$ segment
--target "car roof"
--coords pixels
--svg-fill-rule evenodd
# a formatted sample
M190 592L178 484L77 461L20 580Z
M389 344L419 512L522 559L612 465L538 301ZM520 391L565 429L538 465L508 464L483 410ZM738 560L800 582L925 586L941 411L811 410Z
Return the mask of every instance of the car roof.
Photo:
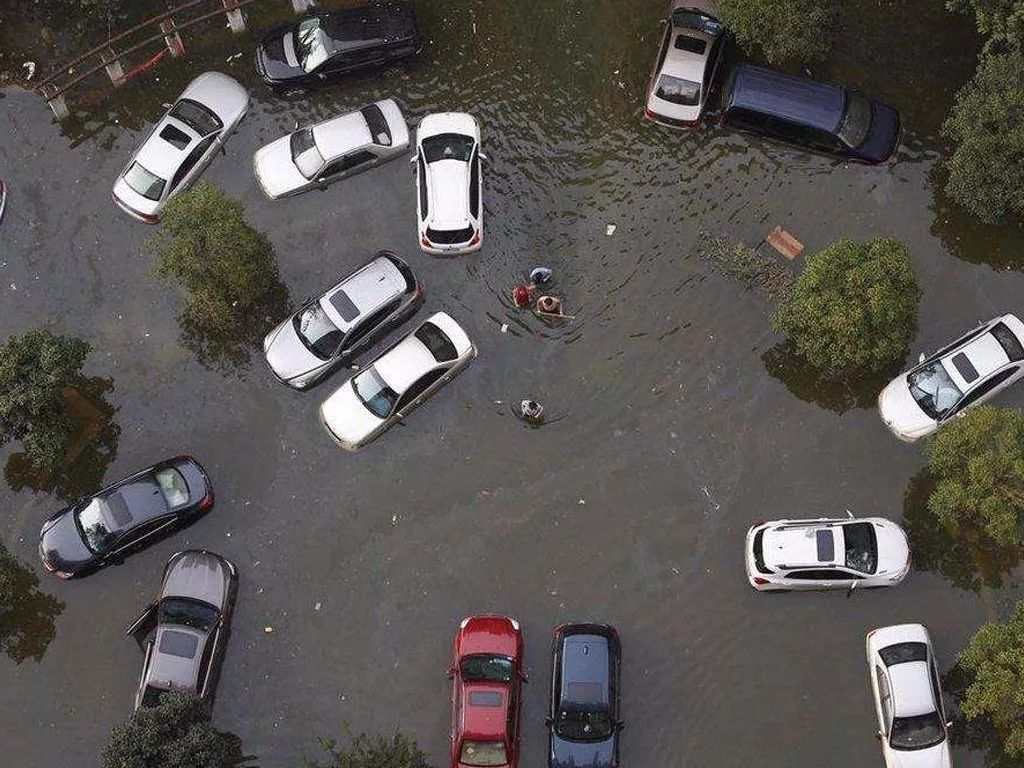
M697 30L686 28L675 29L662 69L660 73L688 79L701 84L712 45L715 38ZM681 37L687 37L704 42L706 47L704 53L696 53L678 48L675 42Z
M504 684L472 682L463 685L463 699L462 732L463 737L476 740L504 740L506 733L506 726L510 701L508 686Z
M146 683L167 689L195 691L197 686L201 656L208 636L191 628L175 625L171 627L159 627L156 635Z
M561 687L561 698L563 703L599 705L607 705L610 700L609 681L610 669L610 643L606 636L594 634L575 634L566 636L562 642Z
M373 365L380 377L399 395L405 392L409 386L426 373L439 365L430 350L417 338L414 331L400 341L397 345L380 357Z
M777 525L773 525L765 530L762 546L763 558L766 565L770 567L816 567L840 564L845 561L845 541L842 521L795 521ZM864 523L863 519L845 521Z
M168 114L163 117L139 150L134 159L147 170L167 181L171 179L200 138L189 126ZM160 136L168 125L188 136L189 142L180 150Z
M152 474L146 474L134 478L108 491L104 491L99 494L110 510L118 530L124 530L144 521L166 514L169 510L166 499Z
M458 160L443 159L426 165L430 196L428 218L433 229L455 229L465 227L469 221L469 163Z
M929 664L923 661L909 661L887 667L892 687L892 696L894 703L894 714L898 717L910 717L935 712L937 708L934 699Z
M312 131L314 140L319 150L325 159L329 161L372 142L369 126L359 110L328 120L313 127Z
M727 108L743 108L795 121L811 127L832 133L836 131L843 116L846 98L845 90L839 86L797 77L763 67L745 64L738 66L726 102Z
M942 359L942 363L956 384L965 392L980 383L988 376L1009 362L1009 357L990 330L971 340Z
M379 256L327 292L320 300L320 305L333 323L345 333L360 319L366 315L375 311L389 301L403 294L407 287L406 280L394 263L385 256ZM358 314L353 317L351 311L353 307ZM349 319L341 314L344 309Z

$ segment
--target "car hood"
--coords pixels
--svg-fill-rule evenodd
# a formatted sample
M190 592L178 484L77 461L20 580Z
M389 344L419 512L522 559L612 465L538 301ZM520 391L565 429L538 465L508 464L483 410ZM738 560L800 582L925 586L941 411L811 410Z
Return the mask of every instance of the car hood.
M611 768L614 764L615 751L614 746L615 741L614 736L604 741L598 742L574 742L563 739L552 733L551 741L550 768Z
M161 590L161 599L168 597L184 597L202 601L219 608L223 609L226 604L230 581L229 573L224 561L216 555L201 551L186 551L175 556L168 567Z
M283 380L287 381L322 367L327 363L312 354L298 337L291 316L267 336L271 340L265 348L265 354L268 364L276 375Z
M901 528L894 524L890 524L875 526L878 549L878 561L877 570L881 572L886 571L895 574L905 570L908 566L910 558L910 552L907 536Z
M74 520L72 509L69 508L53 521L52 525L41 534L40 547L48 563L57 570L67 573L73 573L78 569L92 561L95 557L82 540Z
M350 378L323 402L320 409L321 417L324 424L337 440L348 446L357 447L371 436L371 434L385 422L369 411L356 395Z
M256 54L258 70L268 79L273 80L286 81L301 78L306 74L299 64L294 44L294 31L290 28L282 28L271 33L261 41L257 48Z
M858 154L873 162L882 162L888 159L896 149L900 135L900 120L898 112L885 104L874 102L873 117L869 135L857 150Z
M930 748L918 750L889 750L890 759L889 764L891 768L951 768L951 758L947 740L940 744Z
M298 170L291 159L290 135L281 138L257 150L253 157L253 166L255 177L266 195L273 199L286 195L310 183Z
M932 432L937 428L937 422L929 417L920 407L914 399L910 391L906 375L902 375L885 387L879 397L878 404L881 417L891 430L904 440L915 440Z

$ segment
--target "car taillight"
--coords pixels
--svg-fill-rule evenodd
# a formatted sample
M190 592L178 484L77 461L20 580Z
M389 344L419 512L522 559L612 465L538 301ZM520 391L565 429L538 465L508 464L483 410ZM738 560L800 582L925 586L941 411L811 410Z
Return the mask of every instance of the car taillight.
M760 585L766 585L770 583L769 581L763 578L759 577L754 577L754 579L753 580L755 584Z
M649 119L656 119L656 114L651 109L645 108L644 112L644 116Z
M432 243L424 236L422 236L421 239L421 245L424 247L432 247Z
M473 236L469 244L471 246L479 244L481 240L480 232L476 231Z
M208 494L203 497L199 503L198 508L200 510L206 510L213 506L213 498L211 494Z

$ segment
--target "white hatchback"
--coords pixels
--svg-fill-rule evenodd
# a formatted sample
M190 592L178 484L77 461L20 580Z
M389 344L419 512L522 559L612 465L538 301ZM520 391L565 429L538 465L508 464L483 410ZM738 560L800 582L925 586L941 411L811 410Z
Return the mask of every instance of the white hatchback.
M910 571L911 561L907 537L900 526L884 518L851 518L846 519L780 520L753 525L747 532L745 551L746 572L751 586L760 591L845 589L890 586L900 583Z
M275 199L304 192L314 188L322 188L336 181L356 174L403 154L409 143L408 127L398 106L393 100L387 99L293 132L257 150L253 157L253 172L260 187L268 198Z
M469 365L478 352L464 330L446 313L438 312L352 377L327 398L320 407L320 420L332 439L347 450L355 450L369 443L438 391Z
M952 725L945 718L939 675L928 631L922 624L904 624L875 629L867 634L866 648L872 692L879 728L877 735L882 745L886 768L951 768L951 757L947 729Z
M480 131L476 119L466 113L438 113L425 116L417 129L417 152L409 161L417 165L418 229L420 246L425 252L441 255L459 255L476 251L481 247L483 235L482 185L481 160L487 160L480 147Z
M966 409L986 401L1021 378L1024 373L1024 324L1014 314L1006 314L981 325L927 358L923 354L918 366L902 374L888 385L879 395L878 405L881 418L896 437L905 442L912 442L935 432L950 419L964 413Z

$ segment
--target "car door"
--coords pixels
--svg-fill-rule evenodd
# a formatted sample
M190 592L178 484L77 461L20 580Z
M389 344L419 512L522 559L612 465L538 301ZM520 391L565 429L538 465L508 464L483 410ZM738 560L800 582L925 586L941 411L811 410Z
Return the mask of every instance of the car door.
M155 644L155 640L150 640L147 644L142 671L137 688L135 707L138 708L141 703L146 684L148 677L148 673Z
M790 588L799 590L832 589L850 588L858 579L852 574L841 569L802 569L791 572L787 578L795 580L795 584Z
M402 418L406 416L428 397L432 394L435 387L445 376L448 369L441 367L432 370L413 383L398 401L396 408L397 418Z
M383 307L370 314L355 328L351 330L342 343L340 354L341 359L347 360L370 347L387 333L388 327L381 327L384 322L400 307L401 299L394 299Z
M510 683L509 692L509 700L506 729L508 743L507 747L511 764L516 764L518 756L520 740L519 729L519 718L521 702L520 687L521 679L518 674L514 674Z
M145 637L151 630L155 628L157 615L158 604L155 602L149 604L146 608L125 630L125 636L133 637L137 640L141 637Z
M378 156L374 151L367 149L360 149L349 153L329 163L317 178L317 183L325 185L346 177L360 172L378 161Z
M876 712L879 725L879 731L883 735L883 741L887 741L890 730L893 715L891 690L885 669L875 661L874 665L874 681Z
M166 532L177 519L175 515L165 515L146 522L122 534L115 543L111 551L105 556L105 560L116 562L125 556L147 545L160 535Z
M220 134L214 133L199 141L190 152L174 176L169 187L171 191L169 194L177 194L189 188L209 163L212 158L217 146L217 140Z
M217 671L220 659L223 631L223 620L219 618L211 635L206 642L200 664L200 671L199 678L200 683L198 693L199 697L209 702L215 689Z
M461 696L462 690L457 661L452 679L452 695L451 700L452 710L450 734L450 746L451 760L454 763L458 756L459 738L459 725L461 721Z
M950 411L942 420L945 421L964 412L968 408L986 401L1003 389L1011 378L1019 372L1020 366L1013 365L995 374L974 389L967 393Z

